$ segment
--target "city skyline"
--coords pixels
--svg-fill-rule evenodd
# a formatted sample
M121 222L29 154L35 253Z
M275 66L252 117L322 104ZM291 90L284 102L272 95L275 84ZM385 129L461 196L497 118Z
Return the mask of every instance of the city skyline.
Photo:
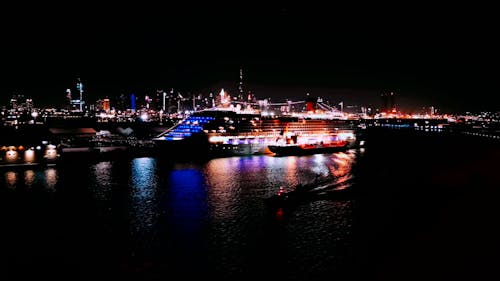
M319 7L299 7L287 6L209 7L197 9L168 7L156 12L141 6L137 11L128 6L122 11L109 7L101 9L76 9L66 13L23 11L22 17L16 20L14 13L5 19L11 28L7 29L3 59L4 74L0 88L0 94L4 100L14 94L24 94L44 104L64 100L66 88L74 88L78 76L86 84L88 97L95 99L123 94L146 95L159 89L176 89L183 92L201 93L216 92L221 88L236 91L238 86L239 68L244 68L246 88L262 98L293 99L307 93L340 101L353 101L363 105L380 103L380 94L395 91L402 106L433 106L448 111L498 110L492 99L498 88L487 68L495 63L494 44L489 35L494 22L486 12L473 9L468 13L477 18L463 18L459 12L465 12L464 7L455 12L440 9L426 10L425 8L406 10L399 13L374 11L370 13L340 7L336 10L326 10Z

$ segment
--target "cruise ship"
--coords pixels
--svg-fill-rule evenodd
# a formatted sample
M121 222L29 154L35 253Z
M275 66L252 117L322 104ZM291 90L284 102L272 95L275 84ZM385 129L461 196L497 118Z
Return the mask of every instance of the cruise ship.
M277 116L264 114L260 112L239 111L225 108L218 108L194 112L176 125L153 139L163 155L172 157L191 158L238 156L261 154L272 154L268 146L294 143L295 144L310 144L319 143L326 144L342 140L354 143L356 124L351 120L342 119L325 113L321 114L309 112L281 115Z

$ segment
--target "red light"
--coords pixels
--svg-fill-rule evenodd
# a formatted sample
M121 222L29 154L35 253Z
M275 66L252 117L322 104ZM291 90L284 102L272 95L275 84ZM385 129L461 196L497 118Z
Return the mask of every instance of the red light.
M279 208L276 212L276 217L278 220L282 220L284 213L283 208Z
M280 187L280 188L277 195L280 196L284 193L284 191L283 187Z

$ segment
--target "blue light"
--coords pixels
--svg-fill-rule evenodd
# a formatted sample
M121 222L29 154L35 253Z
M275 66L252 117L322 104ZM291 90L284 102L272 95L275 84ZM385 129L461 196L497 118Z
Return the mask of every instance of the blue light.
M130 95L131 103L131 109L134 110L136 109L136 101L135 101L136 99L134 94L133 93Z
M172 131L168 132L165 139L170 140L174 138L183 138L191 136L193 134L200 133L204 129L202 125L216 119L214 117L198 116L190 116L180 124L175 127Z
M170 174L168 182L169 187L167 190L165 206L169 206L169 209L165 212L169 218L180 227L182 232L189 234L197 232L200 227L202 227L202 223L205 219L207 215L207 193L205 185L205 180L200 170L191 168L189 169L185 169L173 170Z

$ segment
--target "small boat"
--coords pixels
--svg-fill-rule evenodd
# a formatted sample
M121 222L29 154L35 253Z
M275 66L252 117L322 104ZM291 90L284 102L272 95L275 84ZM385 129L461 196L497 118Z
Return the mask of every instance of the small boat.
M345 140L339 140L327 143L319 142L321 143L303 144L294 144L272 145L268 146L269 150L277 155L301 155L323 153L329 153L343 151L347 150L349 146L349 142Z
M268 207L274 208L279 207L288 207L296 205L302 201L318 199L327 199L342 200L351 198L353 193L353 189L342 183L337 183L329 179L324 179L322 180L317 180L308 184L298 184L293 190L286 192L284 188L280 187L279 191L274 195L263 200Z

